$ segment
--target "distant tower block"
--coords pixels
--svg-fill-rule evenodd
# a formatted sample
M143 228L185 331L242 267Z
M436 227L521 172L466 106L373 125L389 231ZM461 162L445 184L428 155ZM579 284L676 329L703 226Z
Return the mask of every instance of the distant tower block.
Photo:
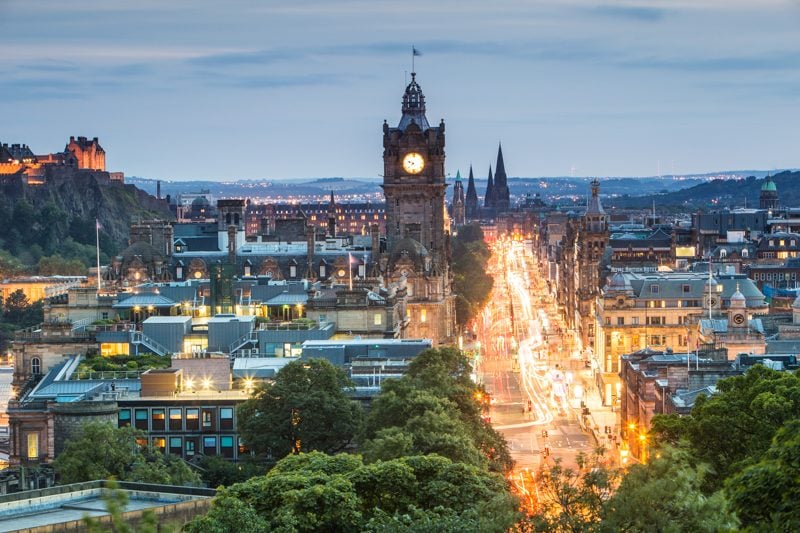
M65 152L69 152L73 154L77 161L78 168L82 169L106 171L105 153L104 149L100 146L98 138L88 139L85 137L77 137L71 136L69 142L65 148Z

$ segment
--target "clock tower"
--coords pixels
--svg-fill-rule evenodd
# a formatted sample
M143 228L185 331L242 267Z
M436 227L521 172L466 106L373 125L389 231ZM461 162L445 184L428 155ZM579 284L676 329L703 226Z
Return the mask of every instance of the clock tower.
M386 253L380 260L384 281L388 284L405 285L407 297L407 326L404 333L409 338L431 338L436 345L452 342L455 335L455 298L451 291L450 256L450 231L445 202L446 191L445 158L445 126L443 121L433 128L427 120L424 95L413 71L412 78L405 90L402 101L402 114L398 127L391 127L384 120L383 129L383 142L384 176L382 185L386 202Z
M430 127L425 114L425 98L416 79L416 73L411 73L412 79L403 96L401 121L395 129L385 122L383 127L384 167L383 189L386 200L386 224L387 246L389 251L404 238L414 239L427 249L433 262L440 266L446 260L445 195L446 186L444 165L445 127L443 120L437 127Z

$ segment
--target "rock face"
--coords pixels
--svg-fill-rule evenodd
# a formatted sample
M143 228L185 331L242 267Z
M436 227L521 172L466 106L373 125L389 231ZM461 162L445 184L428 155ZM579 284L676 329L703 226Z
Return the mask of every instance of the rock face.
M66 221L35 220L35 225L66 222L68 227L75 219L93 222L95 218L99 220L103 233L108 236L116 249L124 248L128 242L130 222L140 219L157 218L169 220L173 218L165 200L159 200L134 186L111 180L108 172L103 171L80 169L66 165L45 165L42 184L27 184L23 174L5 175L0 183L0 209L13 214L15 205L23 200L30 204L36 213L40 213L48 205L55 206L66 214Z

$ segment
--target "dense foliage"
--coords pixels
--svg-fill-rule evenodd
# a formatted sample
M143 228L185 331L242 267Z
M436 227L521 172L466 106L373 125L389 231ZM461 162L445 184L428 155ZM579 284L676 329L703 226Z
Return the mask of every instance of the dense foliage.
M239 431L250 450L261 456L279 459L291 453L316 450L331 453L342 451L349 445L359 430L362 418L362 409L344 392L353 386L342 370L334 367L327 360L294 361L281 369L274 381L261 384L255 391L252 397L238 407Z
M89 352L79 365L77 371L78 373L96 371L131 371L151 369L166 368L170 367L171 361L169 357L160 356L152 354L103 356L95 352Z
M9 295L4 301L0 295L0 352L4 352L8 347L9 342L13 337L13 331L38 324L43 321L43 302L30 302L22 290L16 290Z
M418 355L409 366L407 374L403 378L385 382L380 395L373 401L361 440L363 452L366 460L393 459L408 455L435 453L456 461L482 467L498 472L506 472L514 466L505 441L482 416L482 403L476 399L483 396L484 391L471 380L469 361L455 348L443 348L438 350L427 350Z
M200 485L200 476L178 457L145 447L140 446L139 442L146 439L144 432L130 427L117 428L109 423L91 422L83 425L80 436L69 440L64 451L52 462L61 484L112 478L123 481L184 485Z
M483 239L483 233L479 224L473 223L459 228L458 233L452 240L452 255L453 289L456 295L456 318L459 325L465 326L484 305L488 299L493 285L493 278L485 271L490 255L488 248Z
M429 531L456 532L473 531L498 532L507 531L517 520L516 501L506 492L504 479L483 469L437 456L409 456L365 465L360 456L345 454L330 456L317 452L286 457L267 474L222 490L209 513L188 526L186 531L199 533L233 531L241 533L263 531L327 532L350 531L394 532L399 531Z

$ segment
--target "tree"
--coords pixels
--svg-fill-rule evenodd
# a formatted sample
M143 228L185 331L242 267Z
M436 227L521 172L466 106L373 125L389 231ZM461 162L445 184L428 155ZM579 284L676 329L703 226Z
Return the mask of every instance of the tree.
M294 361L281 369L272 383L264 383L255 392L252 398L241 404L238 408L240 434L251 450L258 454L278 458L302 451L318 450L331 453L343 450L351 441L360 428L363 414L360 406L347 396L345 390L351 388L352 384L343 371L325 360Z
M708 497L702 492L703 480L709 469L701 465L695 466L685 450L666 448L648 464L631 466L615 493L605 505L600 530L610 532L619 531L710 532L731 530L737 526L737 520L729 508L721 490Z
M212 507L212 512L189 525L188 531L232 531L223 527L223 520L233 516L254 517L249 509L266 522L265 531L387 531L506 531L517 521L516 500L508 493L503 477L472 466L453 462L439 456L416 456L365 465L359 456L343 454L330 456L317 452L289 456L282 460L267 474L221 490Z
M384 459L411 454L438 453L453 460L488 466L494 472L506 472L514 466L504 438L484 420L481 399L486 393L470 379L471 367L466 357L454 347L424 351L413 360L404 378L384 382L381 394L373 401L361 440L366 460Z
M149 449L142 449L136 441L145 437L144 433L131 427L115 428L111 423L89 422L82 426L80 435L76 438L69 440L64 451L52 462L62 484L113 478L120 480L167 484L198 485L200 481L199 475L180 459Z
M528 519L527 528L534 531L575 533L595 530L602 520L604 506L618 482L619 472L606 466L603 458L604 450L600 448L588 457L581 452L577 457L578 469L574 470L563 466L559 458L551 465L541 468L537 474L538 484L538 508Z
M457 296L456 303L456 310L457 322L463 326L471 320L477 310L483 307L489 296L493 285L493 278L485 272L490 254L488 248L483 240L483 232L478 224L470 224L459 228L458 234L452 241L452 254L453 288Z
M800 495L800 420L791 420L778 431L771 446L762 459L727 480L726 487L731 503L745 530L760 531L800 531L800 510L796 504Z
M218 456L204 456L199 463L201 470L201 476L204 483L211 487L229 486L233 484L243 482L250 478L264 473L264 467L254 462L245 460L240 460L237 464Z
M711 468L705 479L704 491L709 494L719 490L726 478L740 471L744 466L760 460L769 447L777 431L789 420L800 418L800 377L793 373L776 371L757 364L742 375L720 380L717 385L718 393L710 397L699 396L690 416L680 419L674 416L655 416L653 422L653 432L656 442L685 442L692 458L698 462L708 464Z

